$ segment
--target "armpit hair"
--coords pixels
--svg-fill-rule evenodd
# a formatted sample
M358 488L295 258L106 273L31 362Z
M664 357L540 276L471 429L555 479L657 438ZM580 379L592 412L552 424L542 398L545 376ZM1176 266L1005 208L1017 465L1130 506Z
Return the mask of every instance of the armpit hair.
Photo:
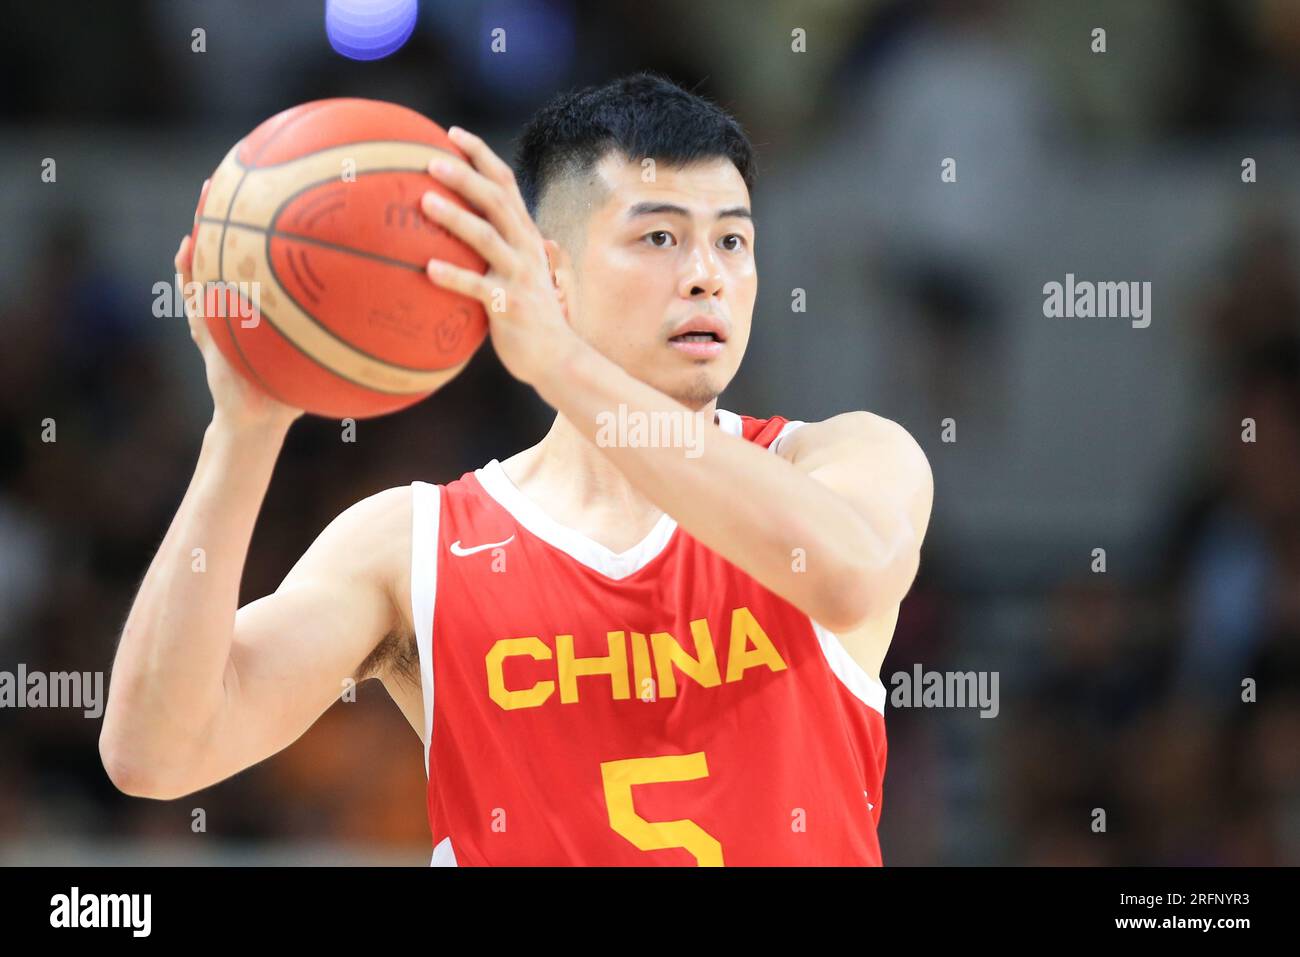
M413 634L395 630L388 633L375 647L357 669L355 679L358 683L372 677L380 677L386 673L394 674L404 681L417 685L420 680L419 672L418 653Z

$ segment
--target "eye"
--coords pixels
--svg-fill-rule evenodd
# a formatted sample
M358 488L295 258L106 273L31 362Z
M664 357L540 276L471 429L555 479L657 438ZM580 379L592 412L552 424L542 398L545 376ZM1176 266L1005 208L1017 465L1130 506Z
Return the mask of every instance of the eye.
M744 248L747 243L745 237L740 234L728 234L718 242L725 243L729 240L735 240L735 245L724 247L729 251L738 251Z
M656 241L656 237L663 237L667 240L673 240L672 234L665 230L658 230L647 234L642 238L649 241L652 246L659 248L669 248L671 242L662 242Z

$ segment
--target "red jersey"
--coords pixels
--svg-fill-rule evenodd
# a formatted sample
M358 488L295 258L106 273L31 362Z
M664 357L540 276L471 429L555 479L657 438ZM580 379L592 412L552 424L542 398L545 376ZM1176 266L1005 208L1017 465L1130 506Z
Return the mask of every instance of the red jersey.
M424 696L428 812L436 865L880 865L878 831L885 765L884 686L852 660L835 636L664 516L641 543L619 554L554 521L511 482L497 459L445 486L414 482L412 601ZM769 449L801 424L778 417L762 420L718 410L717 425Z

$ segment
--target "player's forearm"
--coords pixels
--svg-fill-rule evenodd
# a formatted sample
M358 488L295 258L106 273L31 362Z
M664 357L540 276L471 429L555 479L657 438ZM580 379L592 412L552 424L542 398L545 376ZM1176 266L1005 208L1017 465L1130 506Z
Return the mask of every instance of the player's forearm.
M185 764L225 696L223 681L230 654L242 572L254 525L287 427L238 427L217 418L209 425L190 486L142 582L125 625L116 655L100 745L101 754L125 776L138 775L143 767L164 778L169 773L167 763Z
M608 457L640 492L673 517L692 535L827 627L845 627L859 619L860 603L848 600L861 593L860 582L878 570L874 563L882 553L875 533L840 496L770 452L713 426L704 415L691 424L699 441L699 455L680 446L638 446L600 441L602 414L613 415L623 403L631 414L693 416L687 407L637 379L583 343L536 386L541 397L558 410Z

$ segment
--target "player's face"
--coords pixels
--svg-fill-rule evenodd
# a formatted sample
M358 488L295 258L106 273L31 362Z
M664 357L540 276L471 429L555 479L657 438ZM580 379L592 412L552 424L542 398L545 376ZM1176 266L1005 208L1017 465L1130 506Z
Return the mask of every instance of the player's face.
M733 163L719 158L680 168L656 163L652 178L642 164L610 154L597 166L597 173L609 189L605 202L589 214L585 243L577 258L570 318L576 330L599 351L639 379L697 410L716 398L736 372L747 346L757 286L749 191Z

